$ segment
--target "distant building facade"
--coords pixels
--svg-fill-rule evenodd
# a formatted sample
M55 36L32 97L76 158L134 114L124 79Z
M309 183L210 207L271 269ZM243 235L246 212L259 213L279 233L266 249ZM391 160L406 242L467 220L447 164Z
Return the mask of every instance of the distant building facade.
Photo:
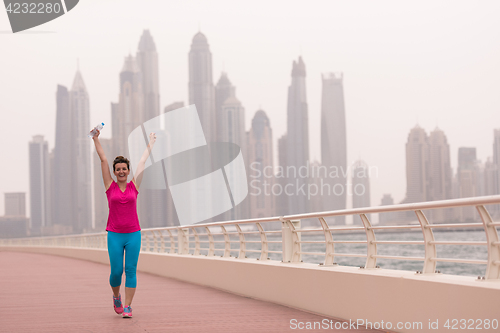
M26 194L23 192L13 192L11 193L4 193L5 205L5 216L26 216Z
M477 190L477 167L476 148L470 147L460 147L458 151L458 162L457 175L459 190L459 197L461 198L474 197L478 195ZM460 221L465 222L474 220L475 216L475 207L460 207Z
M334 177L330 177L330 172L324 181L328 186L330 193L325 193L327 188L323 192L323 205L325 210L340 210L346 208L347 182L346 174L347 166L347 155L346 128L343 77L342 73L330 73L322 75L321 127L321 162L329 171L334 167L338 171ZM345 216L334 217L333 224L345 224Z
M73 177L73 181L70 185L73 190L73 217L72 221L74 232L79 233L86 232L90 232L92 228L92 217L91 186L91 160L89 140L87 135L91 127L90 122L89 96L80 71L78 70L74 78L73 84L70 93L70 108L73 119L72 124L73 131L71 134L76 146L73 157L74 169L72 170L76 177Z
M216 141L217 137L215 102L215 93L212 72L212 56L207 39L204 34L198 32L193 38L189 55L189 104L195 104L207 142L211 142Z
M301 56L298 60L293 62L291 75L292 81L288 89L287 117L286 166L287 185L291 184L293 189L286 195L288 199L288 210L287 214L306 213L309 208L307 194L304 194L299 188L308 188L308 177L299 176L299 168L309 168L309 142L308 119L308 107L306 93L306 71L305 64Z
M274 216L277 197L272 192L274 187L276 194L278 190L274 186L274 173L273 152L272 131L269 119L264 110L258 110L252 120L252 126L248 134L247 157L250 168L247 168L249 179L249 214L248 218L256 218Z
M401 217L401 214L398 214L398 212L385 212L383 213L379 213L379 215L378 224L383 225L397 224L399 222L398 217ZM383 196L381 200L381 206L385 206L394 205L394 200L391 194L383 194Z
M42 135L35 135L29 145L29 170L30 192L30 228L34 234L41 232L41 228L52 224L52 206L51 201L52 197L51 184L51 175L50 156L48 150L48 143Z

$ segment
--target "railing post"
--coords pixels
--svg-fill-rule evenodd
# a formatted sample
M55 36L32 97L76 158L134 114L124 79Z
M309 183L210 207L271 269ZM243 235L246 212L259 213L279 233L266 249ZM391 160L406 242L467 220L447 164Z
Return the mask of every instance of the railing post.
M188 237L189 233L189 229L187 228L179 228L177 229L178 247L178 254L188 254L189 252L189 241Z
M167 231L169 235L170 250L169 251L170 254L174 254L175 252L175 244L174 237L170 229L167 229Z
M258 228L261 240L261 253L260 260L267 260L268 258L268 248L267 237L265 232L260 223L256 223L257 228Z
M209 248L207 256L214 256L215 250L215 245L213 236L209 228L207 227L205 227L206 230L209 243Z
M195 242L195 247L193 255L200 255L200 241L199 236L196 230L196 228L192 228L193 234L194 234Z
M162 230L159 231L160 239L160 247L159 252L161 253L165 253L165 241L164 237L163 232Z
M326 249L325 247L325 257L323 265L325 266L329 266L333 265L334 261L334 248L333 237L330 229L327 223L322 216L321 218L320 216L319 220L324 232Z
M415 212L421 227L424 239L425 247L425 259L423 268L422 273L435 273L436 269L436 262L432 259L437 257L437 253L436 246L433 242L435 241L432 229L428 227L429 223L423 212L420 210L416 210Z
M296 220L292 221L281 218L282 226L282 250L283 262L301 262L301 243L298 243L301 238L300 233L296 233L296 229L300 229L300 220Z
M153 230L151 233L152 233L153 239L153 248L152 252L158 252L158 243L157 245L158 241L157 238L156 231Z
M239 225L237 224L235 225L238 232L239 240L239 253L238 258L240 259L244 259L246 256L246 244L244 235Z
M231 246L230 242L230 238L224 226L222 225L220 225L220 227L224 237L224 252L223 257L230 257L230 250Z
M500 265L496 265L494 261L500 261L500 250L499 237L495 226L490 224L493 223L491 216L483 205L476 206L476 207L482 220L486 234L487 246L488 252L487 267L485 277L485 279L500 279Z
M371 224L369 220L365 214L361 214L359 215L364 226L367 239L367 260L365 264L365 268L368 269L372 268L376 268L376 263L377 247L375 242L376 238L373 229L371 229Z

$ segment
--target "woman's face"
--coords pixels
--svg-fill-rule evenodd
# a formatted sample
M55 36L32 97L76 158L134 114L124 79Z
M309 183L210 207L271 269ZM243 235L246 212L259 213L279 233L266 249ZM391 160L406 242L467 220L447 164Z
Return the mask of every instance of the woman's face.
M126 163L117 163L116 165L115 163L115 168L114 173L117 178L118 181L127 181L127 178L130 172L130 170L128 170L127 165Z

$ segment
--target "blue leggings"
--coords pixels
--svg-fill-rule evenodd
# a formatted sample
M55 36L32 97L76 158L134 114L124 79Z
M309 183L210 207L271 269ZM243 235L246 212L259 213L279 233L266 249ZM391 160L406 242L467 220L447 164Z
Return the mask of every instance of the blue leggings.
M131 233L117 233L108 231L107 238L108 251L111 269L110 279L109 280L111 287L116 287L121 285L122 276L124 268L123 266L124 260L124 251L125 253L125 270L126 280L125 287L132 288L136 288L137 283L136 274L137 265L139 254L141 247L141 232L139 231Z

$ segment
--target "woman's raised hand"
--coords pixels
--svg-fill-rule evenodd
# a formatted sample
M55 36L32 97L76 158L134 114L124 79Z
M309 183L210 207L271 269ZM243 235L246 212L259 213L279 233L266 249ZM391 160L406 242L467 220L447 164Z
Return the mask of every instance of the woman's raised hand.
M153 145L155 143L156 139L156 135L153 131L152 133L150 133L149 137L149 141L150 145Z
M97 137L101 134L100 133L99 129L96 128L91 131L90 132L91 132L94 130L95 130L95 133L93 137L92 138L92 139L99 138Z

